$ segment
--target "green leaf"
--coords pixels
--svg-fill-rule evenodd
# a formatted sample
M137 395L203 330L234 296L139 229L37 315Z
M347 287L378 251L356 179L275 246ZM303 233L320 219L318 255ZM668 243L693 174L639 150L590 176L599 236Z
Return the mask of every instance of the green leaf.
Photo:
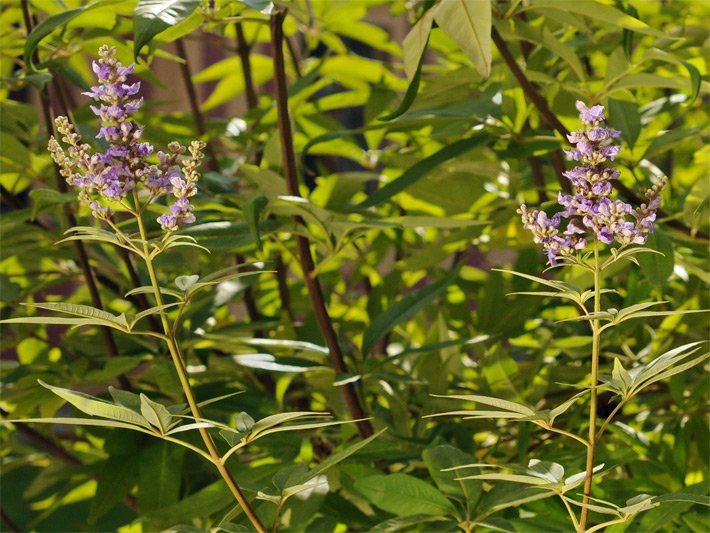
M86 11L108 3L105 1L100 0L75 9L63 10L56 14L47 17L38 24L33 29L26 39L24 51L24 62L30 72L36 72L36 67L33 61L33 55L39 43L56 29L64 25Z
M235 419L235 425L238 432L246 433L251 431L255 423L254 419L246 412L240 412Z
M567 291L574 294L580 295L580 291L575 287L567 283L543 278L515 271L495 268L494 271L507 273L533 281L534 281L543 285L551 287L559 291Z
M141 413L148 422L159 430L161 434L165 434L170 428L172 420L172 415L165 406L151 400L145 394L140 394L141 409Z
M0 423L30 423L57 424L75 426L86 426L105 427L125 429L140 431L147 433L147 431L136 425L131 423L120 422L115 420L92 419L88 418L62 417L52 417L48 418L12 419L2 420Z
M487 474L483 474L461 477L462 480L476 480L499 481L505 481L522 484L533 485L546 485L554 482L548 480L544 480L538 477L525 475L497 473L491 473Z
M456 141L445 146L433 154L419 161L403 172L400 176L372 194L358 206L362 208L372 207L381 203L415 183L442 164L462 154L487 143L492 137L485 133L478 133L471 137Z
M31 220L35 220L37 215L48 208L62 205L76 200L76 194L72 192L65 193L61 193L53 189L40 188L29 191L29 195L33 201Z
M490 74L491 56L491 0L447 0L439 3L434 14L434 19L442 30L457 43L470 59L482 77L488 78Z
M125 331L129 331L129 325L126 318L123 314L117 316L97 308L90 306L60 302L56 303L44 303L22 304L31 307L78 316L91 320L100 325L107 325Z
M251 368L279 372L304 372L318 365L304 360L297 360L297 364L289 364L293 359L288 359L284 361L282 357L278 359L272 354L260 353L255 353L251 354L245 354L235 355L231 358L238 364ZM285 362L279 362L280 359Z
M189 16L200 4L200 0L139 0L134 12L134 57L137 57L144 45L148 44L154 37L163 31L177 24Z
M175 503L179 500L181 482L183 475L182 467L185 452L185 448L176 446L169 442L160 440L151 440L142 447L138 460L139 464L138 489L138 502L140 511L144 513L163 508Z
M429 36L433 21L433 17L437 9L430 8L426 10L412 28L404 39L402 45L403 51L404 69L407 76L412 81L418 71L421 71L422 59L429 40Z
M199 279L199 275L184 275L182 276L178 276L175 280L175 285L182 291L186 291L190 289Z
M604 23L642 33L662 38L669 38L669 35L653 28L641 21L609 5L598 2L594 0L537 0L517 11L523 11L529 9L545 11L548 9L553 9L560 10L567 13L577 13Z
M538 416L538 413L529 407L525 405L497 398L478 395L447 395L443 396L435 395L438 397L461 400L479 403L495 407L525 416Z
M448 516L456 512L451 502L440 491L421 479L405 474L396 473L385 476L381 475L368 476L355 481L355 489L372 504L387 512L400 516L406 516L416 514Z
M259 229L259 219L261 213L268 203L268 199L262 195L257 195L250 198L247 202L244 208L244 217L248 225L249 230L253 237L258 251L263 251L263 246Z
M621 364L618 358L615 358L612 373L613 383L621 393L623 396L630 386L632 382L632 378L628 371L625 370Z
M141 399L138 394L110 386L108 388L109 392L115 403L121 405L130 409L137 413L141 413Z
M679 493L666 494L653 497L653 501L661 503L670 501L687 502L706 506L710 506L710 497L706 495L678 492Z
M129 493L136 483L138 474L137 462L127 455L116 455L108 458L104 463L98 476L96 491L91 501L91 507L87 522L92 525L122 500L125 495Z
M266 430L284 423L299 419L316 417L329 416L328 413L316 412L308 412L300 411L296 412L280 413L263 418L256 422L252 428L252 435L260 433Z
M608 100L608 111L610 124L617 129L621 131L621 135L627 142L630 148L633 148L641 132L641 118L636 102L610 98Z
M131 409L120 405L113 404L86 394L49 385L41 380L37 380L40 384L76 407L81 411L92 416L98 416L127 423L141 426L146 428L150 427L148 421L142 416Z
M361 440L343 450L332 454L326 459L319 463L307 472L295 477L294 484L300 485L322 474L327 470L336 464L341 462L345 459L361 449L385 432L388 428L385 428L368 437Z
M641 383L657 375L676 363L698 351L702 341L698 341L680 346L668 351L657 357L649 363L642 367L642 370L635 372L635 376L634 384Z
M475 508L482 494L482 482L478 480L462 480L459 473L455 471L443 471L446 469L476 462L475 457L449 445L441 445L425 450L422 455L423 459L433 480L441 491L466 503L471 509Z
M457 278L459 271L455 269L445 277L413 293L408 294L392 305L385 311L374 318L370 326L363 335L362 352L365 356L371 351L379 339L388 333L398 324L411 318L421 309L427 306Z
M405 113L411 106L417 96L421 80L421 74L424 58L423 53L418 63L412 79L409 84L402 100L395 110L379 118L380 121L387 122L399 117Z
M211 484L184 498L178 502L150 512L147 516L148 519L165 524L174 524L177 522L188 522L195 518L208 516L222 510L233 501L229 490L224 481L220 480Z

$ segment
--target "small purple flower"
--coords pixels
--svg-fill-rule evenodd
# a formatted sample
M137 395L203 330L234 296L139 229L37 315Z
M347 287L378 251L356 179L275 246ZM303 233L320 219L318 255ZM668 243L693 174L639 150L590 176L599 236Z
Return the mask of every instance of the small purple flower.
M522 217L524 227L532 231L535 242L542 245L552 265L556 264L559 257L570 256L588 246L585 237L589 232L597 241L610 245L616 241L622 247L646 242L648 234L652 232L657 210L660 206L660 193L667 181L665 177L645 193L648 203L635 210L627 203L609 198L613 191L612 181L619 179L620 173L616 168L604 166L609 160L613 161L621 149L612 142L621 132L604 126L604 106L598 105L587 107L583 102L577 101L576 106L580 113L583 128L566 136L575 149L565 151L569 159L580 162L577 166L562 173L572 183L574 190L572 194L558 193L558 204L565 209L551 217L540 211L529 212L524 204L518 211ZM570 219L563 234L559 236L560 216Z
M589 109L582 101L576 101L576 107L580 113L579 117L582 122L587 125L595 125L599 122L605 120L604 111L604 107L600 105L596 105Z
M103 45L99 51L99 59L91 64L99 83L84 94L100 102L89 107L101 122L97 137L109 144L105 151L91 154L89 145L83 144L66 117L57 117L57 130L68 145L68 158L55 138L50 138L49 147L52 157L69 183L80 188L79 199L89 204L95 217L101 219L109 218L111 211L100 200L121 202L139 186L148 190L148 202L155 201L160 195L173 194L176 200L170 207L170 214L159 216L158 221L166 231L195 220L188 198L196 194L199 166L203 157L203 143L195 142L191 143L189 159L180 159L185 149L177 143L170 143L168 152L158 152L159 165L152 164L146 160L153 152L153 145L142 140L143 128L135 122L133 116L142 106L143 98L139 97L140 82L129 83L127 77L134 73L134 65L124 66L115 58L116 49Z

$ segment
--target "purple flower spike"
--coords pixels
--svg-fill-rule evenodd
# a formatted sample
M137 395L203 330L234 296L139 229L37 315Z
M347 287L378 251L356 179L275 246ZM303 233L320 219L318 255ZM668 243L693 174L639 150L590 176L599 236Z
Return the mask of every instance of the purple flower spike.
M153 152L153 145L142 140L143 129L132 117L142 106L143 98L139 96L140 82L127 83L127 77L134 73L134 65L124 66L115 58L116 49L103 45L99 51L99 59L91 64L99 83L84 94L99 101L97 105L89 106L101 122L97 137L109 144L104 152L91 154L89 145L83 143L66 117L57 117L57 130L68 145L68 157L55 137L50 139L49 149L54 160L68 183L79 188L79 198L91 207L93 216L106 221L112 212L106 203L121 202L136 190L145 189L148 204L162 195L171 194L177 199L169 208L171 212L158 217L158 221L164 230L169 231L196 220L188 198L197 193L198 168L203 157L203 142L193 142L190 148L190 158L182 159L185 148L176 143L170 143L168 152L158 152L159 165L145 161Z
M647 203L634 210L631 205L621 201L611 199L612 181L618 179L620 174L616 168L604 166L609 161L613 161L620 151L620 147L612 142L621 132L604 126L605 108L600 105L589 107L579 100L576 105L583 128L566 136L575 149L565 151L569 159L581 163L562 174L572 182L574 189L572 194L558 193L558 204L565 209L550 218L546 213L537 210L530 212L524 204L519 208L524 227L532 232L536 243L542 244L551 265L555 265L560 257L573 256L587 246L587 235L600 242L611 246L615 241L622 247L634 244L644 244L653 230L656 213L661 203L660 194L667 181L664 177L646 193ZM560 217L570 218L564 233L559 235Z

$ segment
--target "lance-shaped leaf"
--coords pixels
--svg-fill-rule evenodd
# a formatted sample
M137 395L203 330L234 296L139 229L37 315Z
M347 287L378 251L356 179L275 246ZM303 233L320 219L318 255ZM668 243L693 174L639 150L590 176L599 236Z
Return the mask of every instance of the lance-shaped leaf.
M200 0L140 0L134 11L134 56L137 57L143 46L149 43L156 35L169 28L174 26L189 16L200 4Z
M628 315L623 318L614 320L612 324L604 327L618 324L626 320L637 318L642 318L657 317L679 315L701 313L705 313L709 310L672 310L668 311L639 311Z
M260 270L242 270L248 265L239 265L237 266L229 267L203 277L188 288L186 292L189 298L192 296L198 291L204 288L219 284L231 280L249 276L257 276L263 273L271 272L272 271Z
M140 243L140 240L132 241L130 244L126 243L115 234L107 230L90 226L78 226L68 229L64 234L72 234L56 243L59 244L71 241L88 241L103 242L121 247L131 251L141 256L143 255L141 250L135 245Z
M126 297L138 294L155 294L155 289L151 286L141 286L130 290L124 296ZM169 295L182 300L183 295L179 292L168 288L163 287L159 287L159 290L162 295Z
M127 332L131 330L124 314L117 316L97 308L91 306L61 302L55 303L46 303L21 304L32 307L72 315L79 316L97 325L104 325Z
M173 419L172 415L164 405L150 400L145 394L140 394L141 410L142 415L155 427L159 430L161 434L166 434L173 424ZM179 424L179 421L174 422Z
M130 324L129 328L132 330L139 321L147 316L156 314L162 311L178 305L182 305L182 302L172 302L174 303L165 304L157 306L152 307L144 310L131 317Z
M706 495L695 494L691 493L678 492L678 493L665 494L663 495L653 497L653 501L661 503L671 501L686 502L708 506L710 507L710 497Z
M490 75L491 55L491 25L492 21L490 0L447 0L439 3L434 14L434 18L443 31L459 45L472 62L482 77L486 78Z
M373 319L371 324L363 335L362 352L365 356L373 349L378 340L388 333L398 324L410 319L421 309L425 307L430 303L450 285L458 277L459 269L455 269L444 278L403 297Z
M559 416L565 412L578 400L583 396L589 393L589 390L583 390L570 398L558 406L550 410L548 414L550 424L554 423L554 420Z
M690 343L666 352L646 365L642 365L633 369L630 373L633 378L630 394L635 394L640 390L656 382L684 371L704 361L710 356L710 352L703 353L689 361L679 364L683 361L699 351L699 345L705 341L697 341L699 342Z
M532 419L539 418L543 418L543 415L525 405L492 397L476 395L433 395L437 397L469 401L483 404L498 408L504 412L509 414L511 418L527 418ZM478 411L451 411L453 412L439 413L429 416L465 415L472 412L477 413L473 416L477 416L482 412Z
M295 485L303 484L320 475L333 466L341 462L345 459L361 449L385 432L388 428L384 428L367 438L359 441L343 450L332 454L326 459L322 461L309 471L297 477L293 480Z
M67 417L52 417L48 418L12 419L1 420L0 424L11 423L28 423L55 424L77 426L85 426L106 427L128 429L139 431L146 433L153 434L151 431L135 424L117 421L117 420L98 419Z
M579 294L580 292L578 288L568 283L555 280L546 279L516 271L496 268L491 270L510 274L530 280L555 289L558 291L565 291Z
M83 412L89 415L102 417L148 428L151 428L147 419L133 410L124 406L111 403L84 393L74 391L49 385L41 380L37 380L40 384L76 407Z

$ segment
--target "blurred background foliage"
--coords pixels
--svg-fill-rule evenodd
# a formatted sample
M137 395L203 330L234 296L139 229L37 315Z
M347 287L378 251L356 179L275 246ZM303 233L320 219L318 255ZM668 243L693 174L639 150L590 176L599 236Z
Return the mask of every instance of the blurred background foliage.
M611 308L649 300L665 300L669 309L707 309L709 212L708 81L708 4L700 1L456 0L413 2L318 0L284 1L288 96L302 199L289 194L283 175L267 0L151 1L9 0L0 12L0 190L2 194L0 292L2 319L26 314L21 302L48 301L100 304L112 313L140 310L146 300L124 295L148 275L111 246L53 245L74 220L86 226L88 212L58 180L47 150L47 115L69 114L87 140L95 137L95 118L81 92L94 82L90 64L101 44L115 46L123 63L135 62L147 102L138 116L147 140L159 145L201 137L209 142L208 161L196 202L197 222L184 230L212 253L172 252L158 264L166 287L183 274L203 274L246 261L263 261L271 272L222 284L194 300L180 334L199 399L244 391L207 408L207 416L229 422L242 410L256 419L285 410L325 410L344 420L352 417L345 391L353 391L369 422L263 438L230 466L268 524L277 510L262 494L287 488L290 469L316 464L375 429L389 430L327 473L327 491L313 490L286 501L274 522L285 531L455 530L562 531L569 528L564 507L553 498L520 503L529 492L474 480L461 483L440 468L473 462L526 463L532 458L560 462L576 473L584 468L584 448L524 424L421 417L456 407L433 394L485 393L545 409L563 402L586 378L591 340L586 324L556 321L577 315L574 305L507 294L531 288L531 282L490 270L496 266L539 275L545 263L514 212L521 202L551 208L564 181L563 132L578 127L574 100L606 105L612 126L622 131L620 197L634 201L655 176L668 175L661 220L649 246L662 252L608 273L605 286L619 290L604 303ZM156 531L183 523L173 531L238 530L244 520L211 470L197 457L124 430L2 425L2 516L4 531ZM72 410L36 380L103 395L109 385L128 387L165 403L181 402L181 388L159 345L88 328L24 326L2 328L2 407L5 417L72 415ZM703 365L648 389L624 410L597 454L609 469L595 496L620 503L639 493L708 492L707 374ZM603 340L603 366L617 358L627 365L686 342L708 338L707 314L630 321ZM706 531L708 513L690 503L671 503L606 531ZM309 275L320 284L344 365L336 365L305 280ZM565 429L584 433L587 408L582 400L565 414ZM304 275L295 235L308 237L316 269ZM571 269L548 274L585 288L592 279ZM602 394L599 409L607 414L614 405ZM97 289L86 283L87 266Z

